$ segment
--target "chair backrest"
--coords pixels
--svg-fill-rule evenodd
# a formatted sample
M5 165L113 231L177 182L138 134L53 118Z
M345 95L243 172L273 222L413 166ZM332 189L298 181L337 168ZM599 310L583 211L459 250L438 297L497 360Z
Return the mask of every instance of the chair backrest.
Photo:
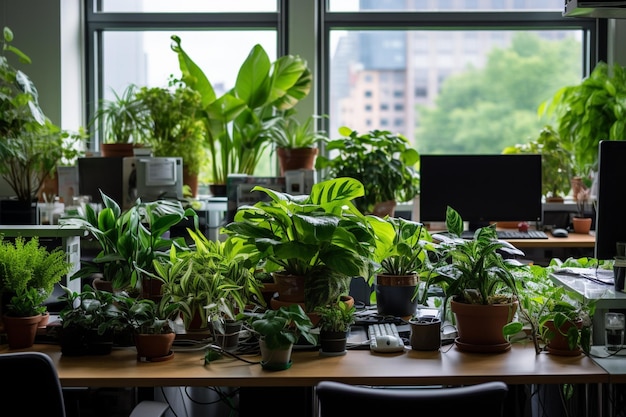
M65 417L65 409L62 390L56 369L50 357L40 352L17 352L0 354L0 402L8 409L18 410L19 415L32 416Z
M393 415L397 413L422 417L436 417L452 415L459 413L469 413L483 417L503 417L504 401L508 392L508 386L502 382L493 382L457 387L379 387L357 386L331 381L322 381L316 385L316 392L319 408L319 417L343 417L348 413L352 415L365 415L375 417Z

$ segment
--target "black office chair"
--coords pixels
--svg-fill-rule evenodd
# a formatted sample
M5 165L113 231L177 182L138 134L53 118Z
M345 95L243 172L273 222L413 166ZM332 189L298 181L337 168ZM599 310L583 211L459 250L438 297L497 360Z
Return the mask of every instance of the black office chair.
M19 415L57 417L66 417L63 393L56 369L50 357L40 352L16 352L12 353L0 354L0 403L4 404L7 409L12 408L19 411ZM155 401L141 401L131 412L130 417L159 417L164 415L165 411L169 408L168 404Z
M322 381L316 385L316 393L319 409L319 417L344 417L348 415L359 416L374 415L379 416L411 413L421 417L436 417L454 415L458 413L479 415L483 417L502 417L504 404L508 391L507 385L502 382L490 382L459 387L379 387L357 386L331 381Z

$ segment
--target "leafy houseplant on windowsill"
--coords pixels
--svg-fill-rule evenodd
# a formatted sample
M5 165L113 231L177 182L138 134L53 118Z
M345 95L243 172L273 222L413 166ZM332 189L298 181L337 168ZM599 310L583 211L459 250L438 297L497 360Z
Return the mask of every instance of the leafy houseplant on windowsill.
M14 198L1 200L0 212L2 224L37 224L35 201L38 193L46 179L54 176L57 164L70 157L81 147L84 137L80 134L72 134L53 124L45 115L39 106L37 89L27 75L10 64L7 56L3 54L0 57L0 160L0 175L8 184L14 193ZM14 34L6 26L3 31L2 44L2 51L11 51L24 63L30 63L30 58L11 44ZM10 214L14 214L16 218L11 218Z
M211 159L212 168L211 179L214 184L225 185L229 174L234 173L253 175L257 165L269 143L269 129L278 111L288 110L308 95L312 85L312 75L305 60L296 55L285 55L271 62L265 50L258 44L254 46L239 70L234 88L218 97L206 75L183 49L180 38L174 34L172 38L172 50L177 53L182 74L181 81L202 95L202 103L205 115L206 141Z
M280 174L283 176L285 171L299 169L314 169L319 143L329 141L325 132L316 130L315 121L320 117L313 115L309 116L304 122L300 122L295 113L294 109L290 109L276 119L270 130L270 137L275 146L275 149L278 156L281 170Z
M412 147L404 136L387 131L375 130L362 134L345 127L341 127L338 132L344 137L329 141L326 148L330 155L326 156L320 155L316 160L316 169L327 169L326 178L347 177L359 180L365 187L364 196L355 200L355 205L362 213L379 215L383 216L388 214L393 216L393 210L386 211L379 206L390 205L395 208L395 203L410 201L419 193L419 175L415 167L419 159L419 153ZM337 155L333 155L333 151L337 151Z
M100 147L103 157L115 157L134 156L133 148L144 144L145 134L145 127L142 120L145 110L137 96L138 87L130 83L121 94L113 91L114 98L110 100L102 100L90 123L91 130L99 130L101 143Z
M606 62L598 62L589 76L576 85L561 87L552 98L541 104L539 113L555 118L554 127L562 141L562 146L573 154L574 160L573 167L575 176L588 177L590 172L597 168L599 144L600 140L624 140L626 136L626 124L622 115L624 111L623 98L626 93L626 68L615 63L611 68Z
M590 195L590 189L584 188L578 192L576 201L577 207L577 211L576 215L572 218L572 222L573 228L575 233L585 234L589 233L591 227L592 219L588 214L587 207L589 203Z

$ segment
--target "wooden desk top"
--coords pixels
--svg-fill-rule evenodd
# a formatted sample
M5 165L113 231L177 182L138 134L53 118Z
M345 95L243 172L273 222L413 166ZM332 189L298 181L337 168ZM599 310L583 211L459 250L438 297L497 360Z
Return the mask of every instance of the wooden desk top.
M519 248L593 248L595 245L595 235L591 234L585 234L569 233L568 237L564 238L557 238L552 236L550 232L546 232L548 239L507 239L508 242Z
M404 353L382 354L353 350L343 356L331 357L321 357L317 351L296 351L293 355L293 364L290 369L276 372L264 371L259 364L249 364L230 358L221 359L203 366L203 351L185 352L177 351L173 359L165 362L147 363L137 363L135 348L115 348L110 356L62 357L59 346L53 345L36 345L32 348L46 353L53 359L63 386L116 387L199 386L312 386L323 380L333 380L351 384L388 385L408 385L471 384L488 381L499 380L512 384L603 383L609 382L609 374L591 359L583 355L572 357L550 355L546 353L536 355L531 345L514 344L510 351L502 353L484 354L461 352L453 346L443 346L441 351L423 352L408 350ZM7 347L2 346L0 353L11 352ZM248 360L259 361L261 357L251 356Z

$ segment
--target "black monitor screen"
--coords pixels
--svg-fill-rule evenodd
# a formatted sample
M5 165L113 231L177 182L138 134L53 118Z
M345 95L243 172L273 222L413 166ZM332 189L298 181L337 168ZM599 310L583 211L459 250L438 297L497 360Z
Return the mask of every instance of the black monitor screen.
M464 220L470 222L470 229L484 225L491 221L540 221L542 214L541 156L537 154L495 154L491 155L420 155L420 222L445 222L446 207L450 206L456 210Z
M626 242L626 217L623 206L624 190L626 182L626 170L623 166L626 162L626 141L601 141L599 147L596 218L595 233L595 258L603 260L610 260L616 256L616 242Z

